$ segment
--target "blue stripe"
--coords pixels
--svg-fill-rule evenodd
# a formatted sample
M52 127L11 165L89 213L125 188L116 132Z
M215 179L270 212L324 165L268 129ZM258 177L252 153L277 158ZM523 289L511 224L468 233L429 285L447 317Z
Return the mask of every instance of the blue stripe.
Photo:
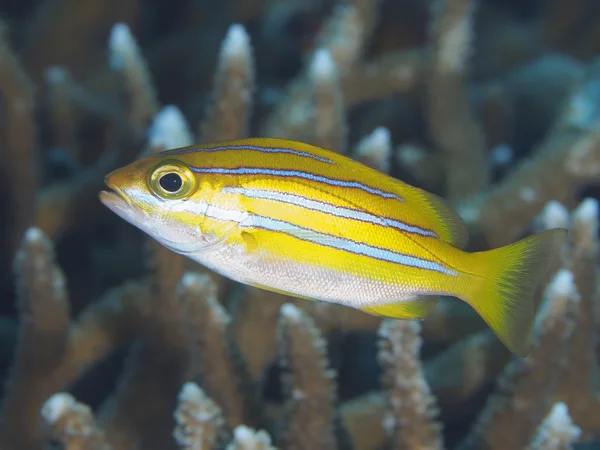
M398 264L409 267L433 271L453 276L457 276L457 273L436 262L405 254L398 253L385 249L358 242L352 240L331 235L300 227L288 222L257 215L253 215L253 220L246 225L241 223L242 227L258 228L287 234L300 240L335 249L352 253L356 255L364 256L379 260Z
M298 156L305 157L322 162L330 164L333 164L333 161L327 158L317 156L308 152L304 152L285 148L274 148L257 146L247 145L241 145L237 146L224 146L205 148L200 148L188 149L171 152L169 154L176 155L198 152L209 152L233 150L247 150L256 151L264 153L275 153L292 154Z
M410 267L438 272L457 277L458 273L437 262L397 252L324 233L295 225L289 222L255 214L247 214L235 209L229 209L207 204L205 216L207 217L226 222L237 222L241 228L253 228L282 233L303 241L366 257Z
M382 217L357 209L343 207L302 196L275 191L261 189L225 187L223 191L241 195L250 198L276 201L335 216L383 226L387 226L402 231L426 237L430 237L439 238L437 234L433 231L421 228L387 217Z
M292 170L281 170L247 167L241 167L229 169L227 168L202 168L190 166L191 170L198 173L211 173L224 174L247 175L268 175L286 177L295 177L323 183L329 185L341 187L356 188L372 194L378 195L384 198L403 201L403 199L397 195L364 185L356 181L352 181L333 179L324 177L307 172Z

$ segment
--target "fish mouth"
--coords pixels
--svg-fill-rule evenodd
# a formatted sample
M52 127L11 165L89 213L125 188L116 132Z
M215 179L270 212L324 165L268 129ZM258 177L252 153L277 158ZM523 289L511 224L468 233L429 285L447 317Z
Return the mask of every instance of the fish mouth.
M123 219L132 224L138 226L145 222L149 216L141 209L133 204L130 199L121 188L105 179L105 183L110 190L111 191L103 190L99 192L99 198L101 202L113 212Z
M102 203L114 212L118 214L121 211L129 210L133 208L133 206L130 201L121 188L111 184L107 181L105 181L106 185L112 190L110 191L102 190L99 194L99 198Z
M175 253L186 254L197 252L206 246L204 240L200 239L196 242L192 243L186 242L180 242L170 239L167 235L168 233L161 232L159 225L156 220L151 220L150 214L132 201L125 191L110 181L110 174L105 179L105 183L111 190L101 190L99 193L99 198L102 203L118 216L147 234L156 240L162 245Z

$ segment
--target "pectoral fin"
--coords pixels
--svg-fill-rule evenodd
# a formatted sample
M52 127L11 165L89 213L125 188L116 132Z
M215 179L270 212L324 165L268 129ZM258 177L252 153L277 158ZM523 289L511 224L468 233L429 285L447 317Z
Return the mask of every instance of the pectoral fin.
M395 303L362 307L360 309L365 312L375 315L400 319L418 319L426 317L428 315L436 308L438 301L435 297L418 297L413 300L403 301Z

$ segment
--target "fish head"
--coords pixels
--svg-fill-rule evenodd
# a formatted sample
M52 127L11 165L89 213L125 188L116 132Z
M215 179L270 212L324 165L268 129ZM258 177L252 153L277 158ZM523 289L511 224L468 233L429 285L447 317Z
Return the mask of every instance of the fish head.
M210 188L201 184L198 176L182 158L158 154L137 160L108 174L105 178L105 183L111 191L101 191L99 195L101 202L120 217L135 226L166 247L180 254L193 253L211 244L211 238L202 232L201 222L211 196Z

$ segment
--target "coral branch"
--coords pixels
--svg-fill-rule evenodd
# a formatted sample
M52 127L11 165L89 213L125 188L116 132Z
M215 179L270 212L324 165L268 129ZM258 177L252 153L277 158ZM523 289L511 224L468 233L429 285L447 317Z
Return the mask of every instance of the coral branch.
M190 366L187 379L199 379L204 390L220 407L230 431L241 424L261 424L260 414L254 394L257 390L251 383L243 362L232 339L229 315L218 301L216 285L208 275L185 273L179 286L178 293L182 305L183 321L190 354Z
M385 98L393 95L412 91L421 84L421 80L424 74L424 53L421 49L413 51L404 51L386 54L358 66L352 70L342 82L342 90L347 108L365 102Z
M12 256L25 230L33 224L35 194L39 183L39 164L36 145L37 129L34 114L34 88L19 60L10 47L7 30L4 23L0 23L0 97L2 101L2 110L3 122L1 130L1 144L3 148L1 154L0 173L3 181L2 188L7 200L7 212L3 214L3 223L8 226L8 240L9 246L3 254Z
M391 157L392 147L390 131L384 127L378 127L369 134L361 139L356 145L354 152L354 158L371 167L385 173L389 173L391 162Z
M112 27L109 44L110 66L115 70L122 72L127 89L127 93L129 97L129 119L132 126L142 132L160 108L147 64L128 26L124 23L118 23Z
M249 36L242 25L236 24L230 27L222 44L219 56L219 62L215 74L212 104L201 126L200 135L203 142L212 142L247 137L254 91L254 70L253 52Z
M183 379L183 372L186 360L179 347L172 346L170 337L158 332L156 336L139 338L131 352L119 384L114 394L103 403L98 419L105 432L107 441L116 449L127 449L138 446L145 448L165 448L173 442L172 434L175 424L172 414L176 407L176 398Z
M81 156L78 149L76 134L79 124L73 107L72 96L70 90L70 85L72 81L70 73L66 67L51 67L46 72L47 96L47 107L50 125L53 135L51 138L52 145L56 148L66 153L70 159L72 164L77 165L80 163Z
M573 448L572 444L578 441L581 434L581 429L574 425L570 417L567 405L561 402L555 403L552 408L538 429L537 435L533 441L527 448L527 450L570 450Z
M377 6L380 0L357 0L352 3L336 5L334 12L328 20L317 40L319 50L325 50L329 52L335 64L340 81L343 85L345 79L359 60L374 23ZM272 111L265 124L261 134L272 137L284 137L288 139L300 139L305 135L309 134L310 115L312 91L312 86L310 80L310 66L306 65L302 73L289 86L284 95L283 101ZM314 57L314 51L307 60L311 62Z
M256 431L248 427L241 425L234 430L234 437L232 442L227 446L226 450L277 450L277 448L271 445L271 439L267 432L263 430Z
M593 437L600 424L600 418L593 412L600 408L600 391L598 387L599 363L597 351L598 347L598 336L597 332L600 321L598 303L598 294L597 261L600 244L598 234L599 208L598 200L587 198L571 213L570 236L570 247L567 251L568 266L574 275L574 282L581 297L576 314L577 325L568 342L569 369L562 379L555 398L569 405L569 414L581 429L584 438Z
M502 371L512 356L498 339L488 329L478 333L474 333L452 345L446 350L425 362L424 367L425 376L443 411L452 418L459 414L462 407L466 407L468 401L485 388L491 386L496 378Z
M107 291L106 293L83 310L70 326L67 351L57 371L57 376L65 385L69 385L78 379L78 377L94 365L102 361L133 338L143 329L142 324L146 316L150 314L147 303L150 293L148 284L144 282L136 282L132 281Z
M488 179L483 132L470 110L467 80L467 60L471 52L473 36L473 20L474 0L436 0L433 7L432 42L429 65L427 101L427 118L431 136L443 155L448 199L455 203L479 192L487 187Z
M53 245L38 228L30 228L26 232L15 261L15 269L17 276L17 293L20 321L19 340L0 415L0 441L5 448L24 449L38 448L42 442L39 426L40 422L39 411L44 401L53 393L61 388L61 382L55 376L55 372L64 357L67 346L69 315L69 308L64 275L56 265Z
M342 95L340 89L336 63L327 49L319 49L314 54L309 70L314 92L312 119L312 123L309 140L313 144L341 153L346 153L346 125Z
M285 372L283 380L288 399L287 410L288 417L283 439L286 450L312 449L317 450L335 450L338 444L335 436L336 410L336 392L335 373L327 367L325 343L310 317L293 304L287 303L282 306L279 322L278 337L282 361Z
M432 450L440 450L444 448L441 425L437 420L438 411L436 402L425 379L419 356L421 344L420 327L419 322L386 319L381 325L379 334L380 340L379 360L384 372L383 383L389 391L389 415L384 422L393 435L393 448L401 450L411 450L417 448Z
M178 397L178 406L175 412L175 418L177 425L174 432L174 436L182 450L207 449L218 448L222 446L225 438L225 434L223 429L224 421L221 410L204 392L199 386L192 382L186 382L182 388Z
M43 406L41 413L46 422L53 428L53 437L60 442L65 450L110 450L111 448L104 439L104 435L102 431L96 427L91 409L87 406L77 402L70 394L64 393L53 394Z
M173 105L167 105L160 110L155 116L149 130L148 143L149 147L145 153L155 153L166 150L171 149L189 146L194 142L194 137L190 130L189 126L185 117L179 109Z

